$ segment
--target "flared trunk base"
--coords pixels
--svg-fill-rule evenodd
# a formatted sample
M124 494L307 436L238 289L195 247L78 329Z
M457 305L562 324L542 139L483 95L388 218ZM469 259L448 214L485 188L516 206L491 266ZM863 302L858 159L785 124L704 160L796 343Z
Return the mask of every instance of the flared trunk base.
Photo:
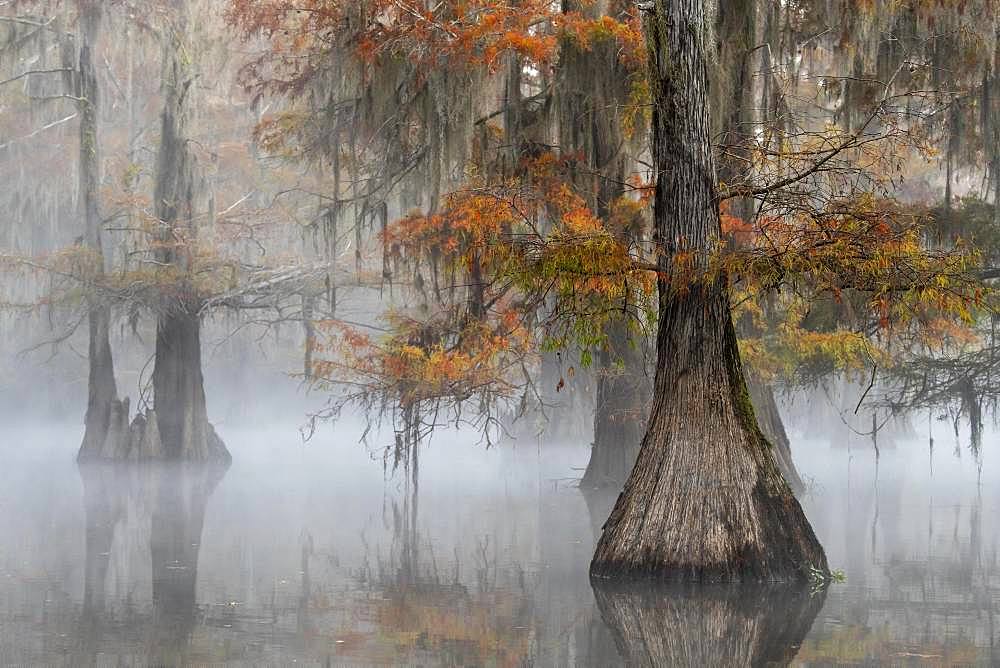
M590 570L594 577L654 577L665 580L711 582L774 582L807 581L816 572L827 572L826 557L794 494L778 470L773 449L758 426L742 370L727 298L720 285L694 287L681 297L668 292L662 302L658 347L661 360L655 384L653 409L636 463L602 532Z
M228 465L232 458L225 444L209 422L196 432L204 437L201 442L181 448L166 448L161 436L155 411L151 409L136 415L129 425L129 401L127 397L124 401L113 400L110 414L111 418L107 434L100 449L80 451L77 458L78 462L123 462L174 461L197 462ZM177 453L188 453L187 457L177 457Z

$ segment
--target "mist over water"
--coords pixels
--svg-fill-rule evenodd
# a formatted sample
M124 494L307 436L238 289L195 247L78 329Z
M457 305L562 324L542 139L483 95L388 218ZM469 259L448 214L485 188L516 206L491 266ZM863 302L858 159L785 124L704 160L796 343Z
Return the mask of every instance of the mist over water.
M0 578L0 666L658 666L1000 665L997 607L998 464L1000 198L1000 0L882 1L387 0L0 0Z
M82 427L9 411L0 432L4 468L0 481L0 665L534 665L538 666L832 664L992 665L997 661L994 613L998 603L996 493L987 483L998 467L986 440L980 465L941 422L932 425L939 433L931 450L925 433L881 445L877 463L870 442L832 442L824 433L793 432L793 455L810 489L802 502L834 568L844 570L846 581L819 592L791 588L634 586L591 583L587 573L595 539L614 499L584 494L576 484L588 459L588 443L525 439L485 450L475 433L441 430L419 448L416 472L384 460L385 434L370 434L368 446L358 442L364 425L348 415L304 444L299 433L307 403L294 380L277 376L239 391L226 384L227 373L209 372L209 399L235 459L228 470L140 467L78 467L74 460Z

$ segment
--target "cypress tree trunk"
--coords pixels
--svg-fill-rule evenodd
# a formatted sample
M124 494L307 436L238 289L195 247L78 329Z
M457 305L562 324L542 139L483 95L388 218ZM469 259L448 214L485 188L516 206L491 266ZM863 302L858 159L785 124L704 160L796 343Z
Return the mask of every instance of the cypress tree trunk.
M652 411L636 464L603 530L590 569L594 576L653 575L685 580L805 580L811 568L827 569L825 555L792 491L779 473L771 447L758 427L745 382L730 309L725 276L679 284L674 260L679 252L693 254L695 269L706 269L706 256L719 239L720 227L710 140L707 84L707 27L711 25L704 0L657 0L647 19L653 107L653 157L658 176L655 197L655 225L660 250L658 354Z
M763 381L751 370L747 370L746 377L750 398L763 435L773 447L774 455L779 470L795 495L799 495L806 489L792 458L790 442L783 423L771 385Z
M621 487L632 469L638 453L648 415L649 385L646 378L642 350L631 340L626 324L620 320L610 323L606 329L609 346L600 352L594 415L594 439L589 461L580 485L585 488Z
M99 3L86 3L81 11L80 26L80 45L76 75L76 96L78 100L79 128L79 190L80 210L84 225L84 243L95 255L94 275L98 278L103 274L105 261L102 248L99 179L100 164L98 123L99 93L93 50L99 35L101 16ZM105 451L111 422L112 405L118 400L112 352L109 339L110 319L110 307L95 296L91 296L89 302L88 325L88 404L85 419L85 434L77 458L83 460L101 457Z
M623 196L628 155L621 114L629 94L629 78L619 59L617 42L613 39L599 38L583 50L574 39L565 38L561 44L558 75L560 140L561 151L569 155L577 154L582 167L573 174L575 186L587 199L589 206L623 244L632 244L641 233L635 226L612 220L614 202ZM635 461L647 415L649 393L641 344L628 329L624 314L609 321L605 328L607 346L599 351L593 424L594 438L590 459L581 483L585 487L620 487ZM621 11L618 2L604 4L565 0L563 11L581 12L595 19L603 14Z
M825 600L825 591L814 593L807 587L784 585L699 586L679 585L656 587L634 583L620 585L604 582L594 582L594 592L601 615L611 632L627 666L788 666L795 657Z
M156 214L160 224L159 245L156 253L159 263L178 270L171 293L161 299L157 328L153 381L156 417L163 458L196 461L230 462L229 453L208 422L201 366L200 343L200 315L201 301L190 280L191 247L197 237L194 201L193 158L190 154L185 129L190 90L193 79L189 64L190 50L185 48L186 12L183 0L178 0L173 16L175 24L164 40L164 106L161 119L161 134L157 162L154 198Z
M163 448L163 458L195 461L229 461L229 453L208 422L201 366L200 343L200 319L197 313L178 309L161 316L158 322L153 380L157 423Z
M110 323L110 308L106 305L93 303L88 314L88 331L89 335L88 354L88 402L85 420L85 433L78 455L79 460L93 459L103 456L110 429L112 406L117 400L117 393L112 354L109 337Z

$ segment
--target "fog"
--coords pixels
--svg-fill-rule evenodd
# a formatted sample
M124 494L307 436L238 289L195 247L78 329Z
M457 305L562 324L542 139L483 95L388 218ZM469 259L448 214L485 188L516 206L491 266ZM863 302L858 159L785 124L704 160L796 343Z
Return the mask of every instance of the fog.
M517 666L997 665L998 440L1000 223L1000 7L995 0L935 4L892 0L568 1L0 0L0 666L406 665Z
M883 447L877 462L870 444L833 442L813 430L793 432L795 462L810 486L803 503L834 568L843 569L847 581L790 603L784 591L687 590L646 585L633 592L592 588L587 572L596 533L613 500L585 495L577 483L589 455L587 444L527 438L485 450L471 432L443 431L421 446L418 476L386 468L381 449L360 443L361 421L348 417L301 442L301 394L295 382L275 375L266 402L252 386L243 394L209 382L213 408L245 405L252 415L219 424L219 430L235 456L231 468L214 476L192 471L119 469L74 463L82 428L27 413L7 414L0 434L5 464L0 495L0 659L6 665L292 665L586 665L727 663L733 656L794 657L793 664L878 663L988 664L995 661L997 578L996 491L979 482L997 474L997 459L985 451L981 465L956 447L948 429L930 450L924 434ZM151 559L151 548L169 551L164 564ZM209 377L223 378L225 369L209 366Z

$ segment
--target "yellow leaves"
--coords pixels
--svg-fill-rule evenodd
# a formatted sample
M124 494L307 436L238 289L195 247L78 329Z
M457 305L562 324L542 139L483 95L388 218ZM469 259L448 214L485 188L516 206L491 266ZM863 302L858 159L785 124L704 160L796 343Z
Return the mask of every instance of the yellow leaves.
M835 371L858 371L876 364L885 369L915 346L927 347L965 345L976 339L972 327L987 306L984 287L975 274L980 258L974 250L961 245L948 249L928 249L923 242L925 218L919 213L869 196L832 203L827 211L758 222L748 244L736 250L722 248L711 264L739 279L734 291L740 317L749 318L755 334L740 343L748 362L767 376L805 382Z
M422 349L412 345L404 345L399 348L399 357L405 359L419 362L427 358L426 352Z
M918 334L918 342L929 348L944 348L952 346L962 347L981 343L982 338L976 330L961 323L956 322L952 319L936 317L923 324Z
M975 290L979 284L969 271L978 261L976 253L966 248L928 251L922 243L923 231L920 215L870 197L830 204L833 211L760 223L751 243L735 252L724 253L714 262L745 281L764 287L786 285L812 300L829 294L839 304L847 291L869 294L868 307L882 329L887 329L892 323L903 324L931 310L967 320L975 315L970 311L976 304Z
M622 126L625 137L631 139L635 136L636 130L648 127L651 119L652 106L650 103L651 95L648 78L642 73L637 73L630 76L629 94L622 111Z
M866 368L874 361L885 367L890 361L887 355L875 347L868 338L856 332L845 330L838 330L831 332L815 332L803 330L786 324L780 329L782 338L794 357L807 361L811 358L819 358L826 359L836 369L852 371Z
M845 329L839 329L829 332L818 332L802 328L798 322L784 320L773 332L765 336L741 338L739 342L742 360L765 380L806 381L835 372L859 372L868 368L874 363L883 368L890 366L893 361L888 352L876 346L865 335Z

